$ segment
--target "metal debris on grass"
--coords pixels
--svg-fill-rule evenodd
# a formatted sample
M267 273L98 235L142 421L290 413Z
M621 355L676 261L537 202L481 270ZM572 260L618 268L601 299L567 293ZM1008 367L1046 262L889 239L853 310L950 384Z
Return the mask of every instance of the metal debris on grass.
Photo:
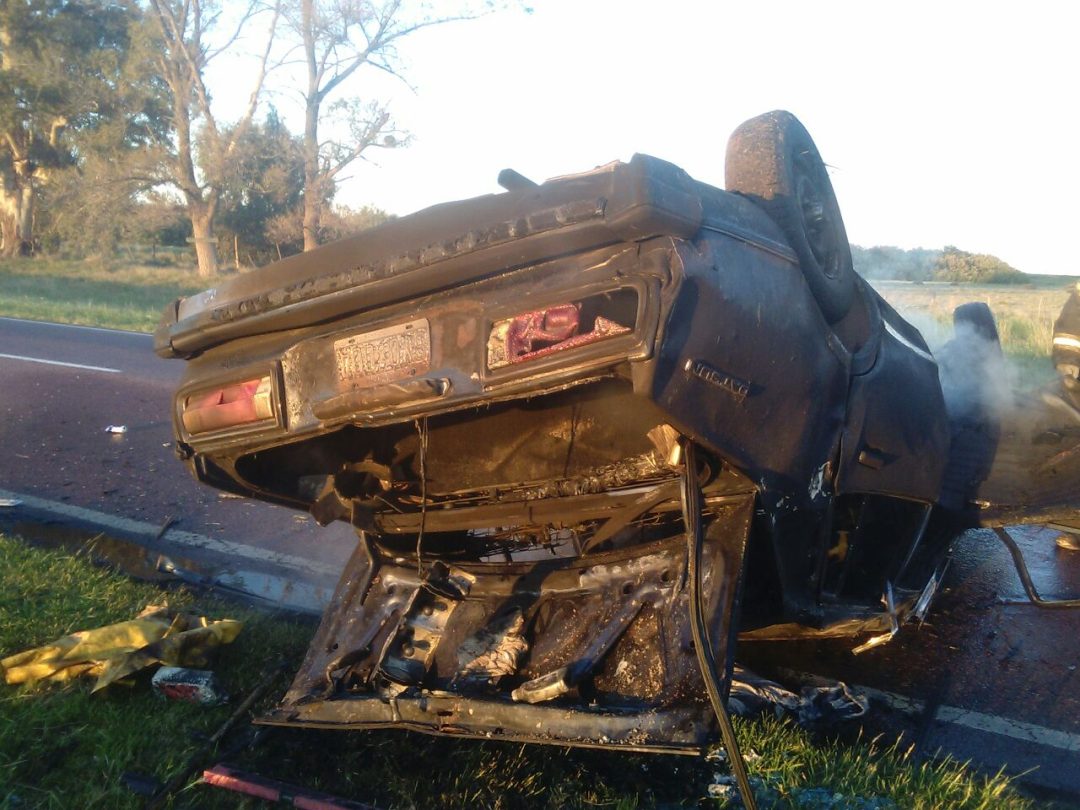
M848 720L863 716L868 710L869 702L865 696L852 690L844 683L837 681L823 684L803 686L798 695L775 682L761 677L736 663L734 671L729 701L732 713L741 716L752 716L771 709L778 715L788 714L794 717L800 725L806 727L822 722Z
M213 671L183 667L163 666L154 675L151 680L152 687L157 694L167 699L207 706L216 706L228 702L229 696Z
M283 668L283 662L279 662L265 670L261 679L238 705L228 719L192 754L181 768L175 771L166 783L162 784L144 806L144 810L154 810L167 802L172 795L183 787L216 746L247 714L255 703L272 684Z
M320 808L324 810L374 810L372 805L333 796L329 794L238 770L223 764L219 764L204 770L202 780L205 784L256 797L274 803L283 803L296 807L311 808Z

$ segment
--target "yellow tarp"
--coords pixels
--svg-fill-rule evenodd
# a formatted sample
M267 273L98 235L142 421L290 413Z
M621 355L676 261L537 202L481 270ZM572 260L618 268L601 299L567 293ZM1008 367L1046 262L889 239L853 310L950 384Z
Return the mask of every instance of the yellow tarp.
M135 619L96 629L79 631L37 648L18 653L0 661L0 668L8 685L44 680L63 681L82 675L96 677L95 691L144 668L158 663L171 666L206 667L213 652L219 645L232 642L243 627L241 622L229 619L212 621L194 614L170 613L166 607L154 606L146 609Z

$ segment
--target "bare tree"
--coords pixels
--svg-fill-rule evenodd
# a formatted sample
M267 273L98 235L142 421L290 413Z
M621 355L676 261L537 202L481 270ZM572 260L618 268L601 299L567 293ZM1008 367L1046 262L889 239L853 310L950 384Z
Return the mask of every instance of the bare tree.
M268 72L280 8L278 2L267 8L260 0L252 0L234 19L230 34L218 45L211 47L210 40L223 22L223 7L204 0L149 0L162 40L159 68L171 94L175 141L167 162L170 179L182 192L191 221L200 277L214 275L219 268L213 228L229 162L251 126ZM211 61L236 44L244 30L258 13L269 12L270 22L246 104L238 119L226 126L217 119L211 103L212 96L205 82L206 70ZM200 127L197 149L195 129Z
M396 127L387 105L377 100L363 100L353 95L330 99L364 66L401 78L402 72L396 46L404 38L424 28L453 21L472 19L487 9L487 5L446 16L433 15L428 3L411 4L403 0L376 0L367 3L354 0L297 0L285 16L303 54L307 81L303 92L304 114L303 150L305 183L303 222L304 251L318 246L323 213L340 172L372 148L393 148L407 144L408 136ZM332 118L348 133L348 139L320 141L319 126Z

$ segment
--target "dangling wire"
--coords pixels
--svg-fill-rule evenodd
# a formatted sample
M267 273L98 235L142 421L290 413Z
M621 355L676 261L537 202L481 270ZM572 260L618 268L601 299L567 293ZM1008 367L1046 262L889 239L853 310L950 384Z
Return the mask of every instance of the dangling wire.
M421 488L421 503L420 524L416 544L417 568L418 576L422 579L423 575L422 554L422 542L425 530L427 499L426 495L427 487L427 478L426 463L429 433L428 428L428 420L426 416L414 421L419 441L419 468Z
M687 565L690 588L690 623L696 658L719 726L724 747L744 805L747 810L756 810L756 800L746 772L745 763L738 745L731 719L721 693L721 685L704 615L705 611L702 590L702 554L704 540L702 526L702 495L697 472L694 443L689 439L683 439L684 468L682 478L681 497L687 544Z

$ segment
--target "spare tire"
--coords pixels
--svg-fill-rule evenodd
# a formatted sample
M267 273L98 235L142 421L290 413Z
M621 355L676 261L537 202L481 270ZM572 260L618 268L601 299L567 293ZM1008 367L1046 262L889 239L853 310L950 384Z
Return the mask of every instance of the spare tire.
M799 259L805 279L826 320L831 323L841 320L852 306L855 289L851 252L839 207L826 168L809 133L795 116L785 111L773 111L749 120L738 127L728 141L725 165L726 190L746 196L766 211L782 230Z

